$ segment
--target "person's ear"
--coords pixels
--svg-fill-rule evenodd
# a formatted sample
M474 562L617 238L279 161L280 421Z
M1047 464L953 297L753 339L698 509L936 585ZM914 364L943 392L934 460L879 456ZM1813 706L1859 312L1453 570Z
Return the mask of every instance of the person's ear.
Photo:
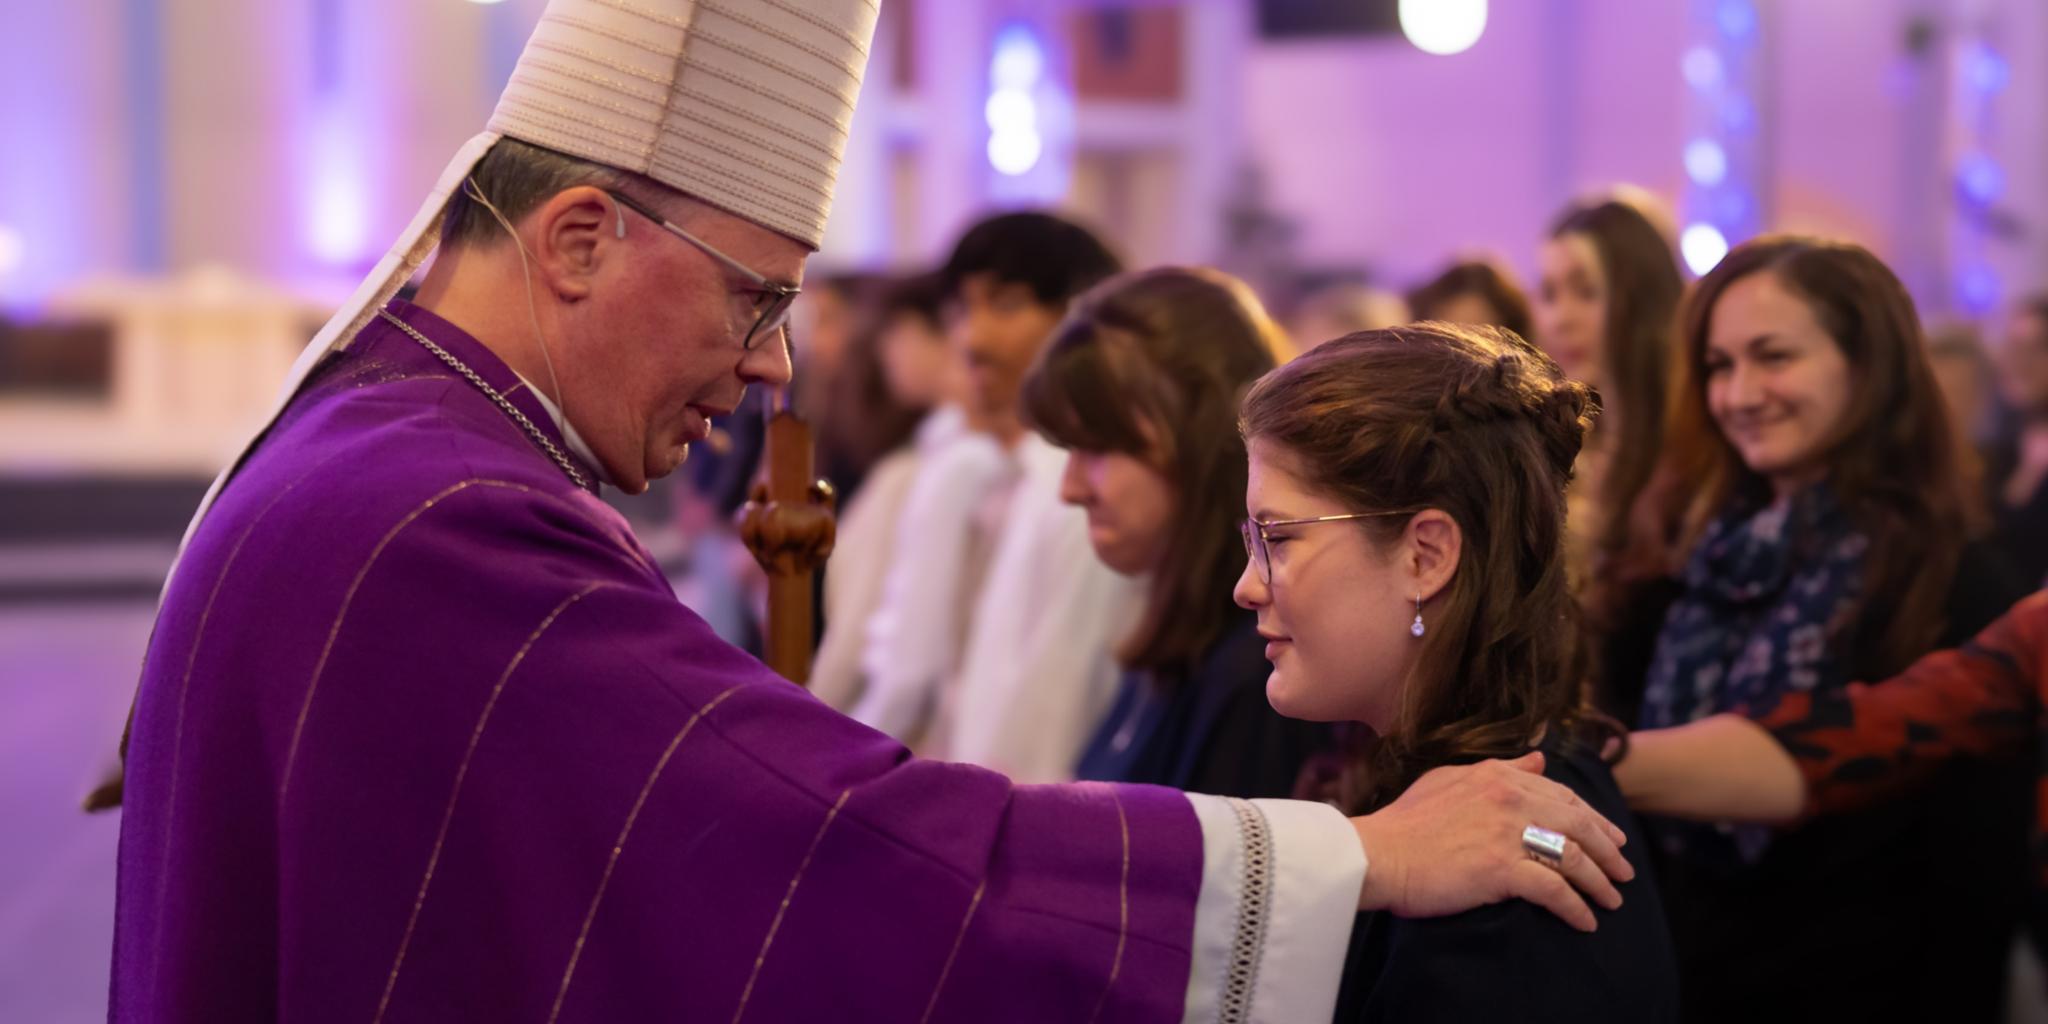
M1426 509L1412 516L1406 529L1405 544L1414 597L1426 603L1447 587L1454 576L1462 555L1462 532L1456 521L1440 509Z
M618 225L622 214L615 199L599 188L582 186L561 191L546 201L532 216L535 270L542 284L561 301L572 303L590 297L596 273L605 258L619 251Z

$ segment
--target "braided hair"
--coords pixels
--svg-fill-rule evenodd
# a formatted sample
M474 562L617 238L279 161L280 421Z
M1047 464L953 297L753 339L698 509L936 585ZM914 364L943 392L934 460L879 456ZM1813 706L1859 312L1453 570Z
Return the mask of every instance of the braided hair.
M1423 773L1437 766L1525 754L1537 735L1596 743L1620 729L1587 708L1578 608L1567 580L1564 554L1566 485L1599 405L1587 385L1564 377L1550 358L1515 334L1500 328L1430 322L1356 334L1319 347L1261 379L1244 401L1241 433L1295 455L1309 485L1357 512L1438 508L1458 524L1464 551L1404 689L1396 719L1381 736L1359 733L1346 755L1303 778L1303 795L1332 801L1349 813L1362 813L1391 800ZM1376 544L1393 543L1411 516L1388 515L1359 522Z

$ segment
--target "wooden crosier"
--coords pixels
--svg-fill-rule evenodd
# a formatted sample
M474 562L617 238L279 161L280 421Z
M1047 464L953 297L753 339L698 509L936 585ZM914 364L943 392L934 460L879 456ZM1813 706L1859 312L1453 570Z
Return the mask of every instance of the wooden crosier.
M814 655L815 622L814 615L815 575L829 557L836 539L836 495L830 483L816 477L812 428L787 406L786 395L778 395L766 428L761 470L740 519L740 537L769 578L764 660L770 668L800 686L807 682Z

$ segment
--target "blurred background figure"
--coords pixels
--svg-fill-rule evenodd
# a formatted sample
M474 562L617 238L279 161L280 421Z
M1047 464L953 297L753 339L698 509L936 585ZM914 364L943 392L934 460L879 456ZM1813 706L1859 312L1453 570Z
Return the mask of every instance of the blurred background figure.
M856 339L843 376L828 383L827 388L842 398L819 419L821 445L838 443L837 435L860 439L867 450L889 446L866 470L859 493L842 499L837 543L823 582L824 631L810 682L813 693L842 710L849 710L863 695L865 683L860 662L888 568L897 558L897 533L911 489L926 456L950 443L965 427L963 362L948 344L942 320L944 284L938 275L921 275L889 281L881 287L873 325Z
M1995 545L2029 587L2048 586L2048 293L2030 298L2011 312L1998 358L2000 394L2014 414L2014 436L1996 448L1987 471L1996 522Z
M1629 563L1637 502L1648 487L1662 450L1666 392L1671 362L1671 333L1682 284L1672 245L1646 195L1633 189L1571 205L1555 219L1539 250L1540 275L1534 310L1535 342L1558 363L1564 374L1594 388L1602 408L1576 467L1571 488L1568 561L1577 580L1638 575Z
M1287 332L1298 351L1306 351L1324 342L1360 331L1396 326L1409 320L1411 312L1404 300L1396 294L1360 283L1341 282L1323 286L1310 292L1300 300L1288 322Z
M817 471L833 483L842 503L853 500L878 462L908 442L919 423L933 407L939 380L909 380L910 391L899 391L884 350L885 332L926 331L935 321L925 318L929 295L904 295L905 284L875 275L839 275L825 281L807 322L798 322L799 372L809 384L799 386L799 407L816 428Z
M1927 328L1928 358L1957 436L1967 447L1981 456L2003 428L2004 410L1997 392L1997 373L1978 327L1966 321L1940 321ZM1982 465L1970 469L1974 475L1982 472Z
M1246 558L1234 526L1244 515L1246 454L1237 423L1238 397L1275 364L1288 343L1246 285L1216 270L1163 268L1113 278L1078 300L1024 383L1024 408L1033 427L1067 454L1059 497L1085 511L1093 553L1115 573L1145 582L1144 613L1116 650L1123 675L1114 703L1080 757L1076 773L1083 779L1154 784L1244 798L1291 796L1306 760L1331 745L1334 733L1324 725L1283 718L1266 700L1268 665L1255 617L1234 606L1229 594Z
M1088 228L1045 212L990 216L965 232L941 272L948 336L964 368L964 430L923 460L902 504L894 548L861 658L863 690L852 716L939 756L982 764L1027 781L1064 781L1112 697L1115 669L1112 651L1135 611L1136 590L1093 557L1084 514L1059 502L1064 455L1027 428L1020 404L1022 380L1074 299L1121 268L1116 256Z
M1463 324L1501 326L1528 340L1534 341L1532 316L1528 298L1509 270L1492 259L1465 259L1452 264L1435 277L1409 293L1406 299L1411 316L1418 321L1440 321Z

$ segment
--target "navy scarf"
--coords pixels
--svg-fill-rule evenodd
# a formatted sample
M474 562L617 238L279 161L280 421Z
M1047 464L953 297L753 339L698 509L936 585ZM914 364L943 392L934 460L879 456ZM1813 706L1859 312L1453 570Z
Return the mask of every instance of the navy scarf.
M1685 591L1668 611L1646 681L1641 727L1669 727L1792 692L1831 689L1847 682L1846 669L1834 648L1858 600L1869 539L1854 527L1828 487L1821 483L1760 509L1733 508L1710 525L1682 575Z
M1869 538L1854 526L1824 482L1762 507L1739 503L1710 524L1683 572L1684 593L1667 612L1646 681L1640 728L1666 727L1769 701L1788 692L1837 689L1850 679L1836 648L1859 599ZM1753 861L1765 848L1767 829L1718 829L1735 840L1741 860ZM1685 847L1700 836L1691 828L1666 836Z

